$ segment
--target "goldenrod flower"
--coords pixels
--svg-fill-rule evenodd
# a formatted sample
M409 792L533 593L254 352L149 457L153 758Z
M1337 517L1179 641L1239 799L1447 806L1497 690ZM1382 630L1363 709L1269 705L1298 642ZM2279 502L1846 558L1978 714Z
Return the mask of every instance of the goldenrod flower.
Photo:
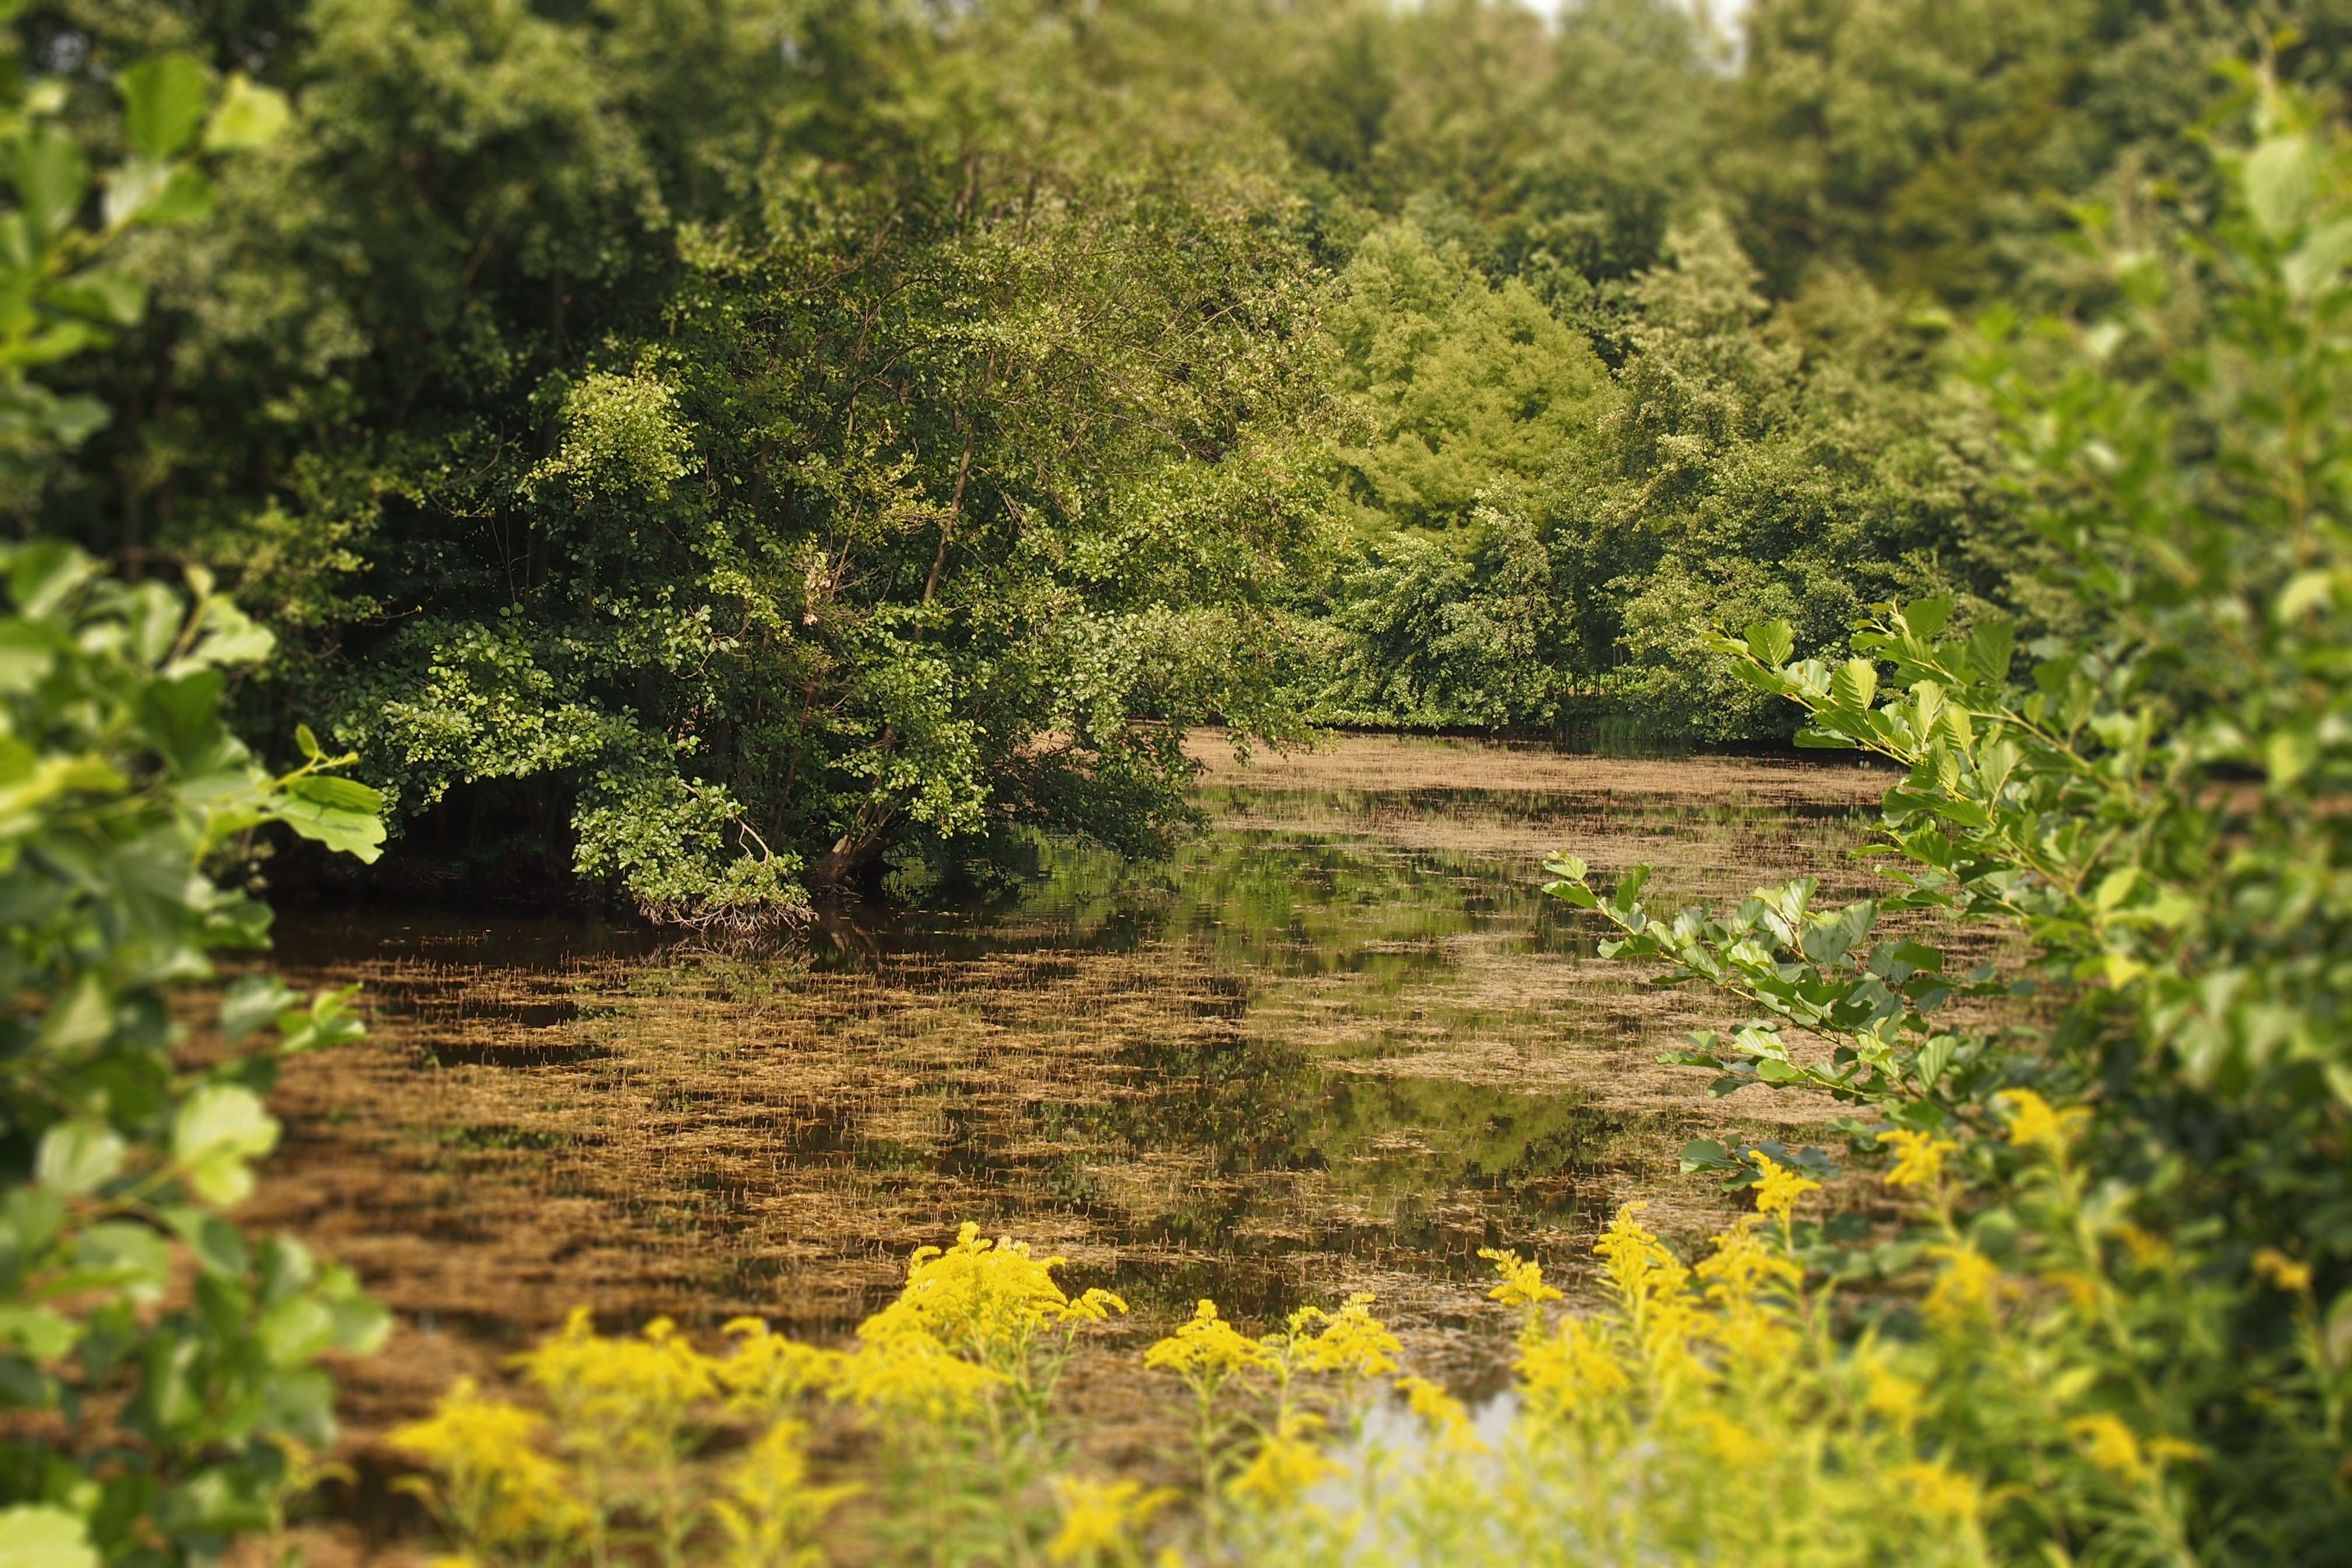
M2251 1260L2255 1274L2283 1291L2294 1294L2308 1293L2312 1287L2313 1270L2309 1263L2293 1259L2276 1248L2265 1247L2257 1250Z
M1309 1309L1312 1317L1322 1320L1326 1326L1313 1338L1300 1346L1301 1363L1309 1371L1333 1373L1353 1377L1376 1377L1394 1370L1401 1344L1381 1321L1370 1315L1369 1309L1375 1298L1368 1293L1354 1294L1337 1314L1327 1314ZM1309 1313L1295 1315L1294 1325L1304 1328Z
M1904 1129L1894 1129L1879 1132L1878 1141L1895 1149L1895 1163L1883 1179L1888 1187L1932 1187L1940 1181L1945 1159L1958 1151L1959 1145L1950 1141L1935 1138L1932 1134Z
M1931 1254L1945 1260L1946 1267L1936 1280L1923 1309L1930 1322L1943 1329L1957 1329L1979 1321L1990 1309L2000 1270L1991 1259L1969 1246L1934 1247Z
M1781 1166L1768 1155L1757 1151L1750 1155L1762 1178L1754 1187L1759 1213L1785 1221L1792 1213L1797 1202L1807 1193L1822 1190L1819 1183L1803 1177Z
M1749 1425L1744 1425L1718 1410L1702 1409L1695 1417L1705 1436L1706 1447L1711 1457L1726 1467L1740 1470L1761 1470L1769 1467L1774 1458L1773 1448Z
M2066 1427L2089 1462L2114 1479L2130 1486L2146 1480L2152 1471L2137 1436L2120 1418L2107 1412L2071 1420Z
M1489 1299L1526 1311L1532 1317L1544 1303L1565 1300L1560 1290L1545 1283L1540 1264L1521 1258L1515 1251L1482 1248L1477 1256L1493 1263L1502 1282L1488 1292Z
M2167 1241L2134 1225L2125 1224L2117 1226L2115 1233L2124 1243L2137 1267L2147 1269L2160 1268L2170 1263L2174 1256L2172 1247Z
M1339 1472L1339 1467L1302 1435L1311 1429L1305 1420L1296 1420L1286 1430L1268 1435L1247 1468L1228 1485L1228 1491L1235 1498L1272 1509L1285 1505L1321 1480Z
M981 1238L976 1224L965 1221L952 1247L920 1247L910 1257L908 1280L898 1299L861 1326L860 1337L878 1340L914 1331L925 1334L952 1351L1000 1370L1013 1370L1024 1363L1028 1345L1039 1329L1101 1320L1112 1311L1126 1312L1126 1303L1109 1291L1090 1290L1074 1302L1053 1279L1051 1271L1067 1261L1058 1257L1036 1258L1025 1242Z
M2054 1156L2063 1155L2092 1117L2086 1107L2053 1108L2040 1094L2029 1089L2008 1090L1996 1097L1996 1102L2008 1108L2011 1117L2009 1138L2013 1146L2042 1146Z
M1525 1339L1516 1365L1530 1402L1554 1415L1567 1415L1605 1406L1611 1398L1631 1388L1633 1376L1599 1329L1581 1319L1563 1318L1553 1334Z
M811 1487L802 1441L803 1430L796 1422L778 1421L724 1473L724 1494L709 1506L733 1548L727 1559L730 1568L817 1568L824 1557L811 1539L827 1512L857 1489L849 1486Z
M1066 1475L1054 1480L1061 1507L1061 1526L1046 1548L1049 1558L1056 1563L1097 1559L1106 1553L1127 1555L1132 1532L1144 1528L1151 1515L1177 1495L1165 1488L1147 1492L1133 1479L1106 1483Z
M420 1461L440 1474L442 1486L427 1495L466 1545L492 1552L515 1543L567 1538L584 1529L590 1521L585 1507L567 1489L563 1469L536 1446L546 1424L539 1415L503 1401L482 1398L472 1379L461 1379L438 1401L431 1417L398 1427L386 1438L390 1447Z
M1870 1386L1864 1399L1864 1408L1883 1418L1900 1430L1909 1430L1922 1408L1924 1388L1920 1384L1896 1373L1876 1360L1865 1363L1864 1370Z
M588 1310L577 1307L561 1330L514 1361L548 1398L566 1444L648 1456L659 1449L665 1456L676 1432L695 1406L719 1394L718 1363L694 1351L667 1318L656 1318L636 1337L604 1338L593 1332Z
M1200 1300L1194 1318L1145 1351L1145 1366L1171 1372L1190 1382L1220 1382L1235 1373L1270 1366L1272 1358L1257 1342L1246 1338L1220 1318L1213 1300Z
M1434 1382L1411 1375L1398 1379L1393 1387L1407 1399L1409 1408L1431 1428L1443 1448L1472 1452L1485 1451L1485 1445L1476 1436L1465 1406Z
M808 1345L771 1331L760 1319L740 1318L727 1323L723 1331L738 1340L734 1354L714 1364L715 1376L729 1394L728 1406L733 1414L754 1416L774 1414L803 1393L829 1386L839 1375L841 1353Z
M937 1424L976 1411L1008 1379L1004 1373L957 1355L934 1336L901 1324L888 1333L866 1334L877 1320L870 1319L859 1331L866 1342L854 1353L841 1359L833 1384L834 1395L844 1402L890 1412L902 1420Z
M1892 1471L1887 1478L1921 1513L1933 1517L1964 1521L1973 1521L1981 1507L1981 1494L1975 1480L1934 1461L1906 1464Z

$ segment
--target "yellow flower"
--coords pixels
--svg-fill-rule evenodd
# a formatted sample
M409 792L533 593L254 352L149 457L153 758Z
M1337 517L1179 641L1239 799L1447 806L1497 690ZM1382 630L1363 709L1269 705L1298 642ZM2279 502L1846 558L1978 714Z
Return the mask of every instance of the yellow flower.
M1696 1327L1696 1305L1685 1291L1691 1272L1633 1216L1647 1205L1632 1202L1622 1206L1594 1250L1607 1260L1609 1273L1636 1336L1642 1354L1658 1375L1671 1378L1691 1369L1689 1338Z
M1756 1233L1761 1218L1746 1215L1731 1229L1714 1237L1714 1251L1693 1269L1715 1314L1695 1323L1741 1362L1751 1364L1777 1362L1799 1343L1784 1300L1769 1293L1773 1286L1792 1287L1801 1280L1802 1271L1795 1263L1763 1244Z
M1990 1307L2000 1271L1993 1261L1969 1246L1934 1247L1931 1254L1944 1259L1947 1265L1933 1285L1923 1309L1927 1317L1936 1326L1948 1330L1964 1327L1980 1319Z
M1311 1315L1325 1321L1321 1331L1300 1347L1302 1363L1308 1371L1334 1373L1351 1377L1374 1377L1395 1370L1394 1357L1402 1348L1384 1324L1370 1315L1369 1309L1375 1297L1367 1293L1354 1294L1337 1314L1325 1314L1313 1310L1293 1316L1294 1330L1305 1327Z
M812 1539L826 1513L857 1489L849 1486L809 1486L802 1429L796 1422L778 1421L724 1473L724 1496L713 1500L710 1507L733 1548L725 1560L730 1568L815 1568L824 1559Z
M1488 1298L1509 1307L1523 1309L1532 1319L1545 1302L1564 1300L1561 1291L1545 1283L1540 1264L1520 1258L1515 1251L1482 1248L1477 1256L1493 1263L1502 1282L1488 1292Z
M431 1417L398 1427L386 1438L390 1446L438 1471L444 1485L427 1500L437 1501L446 1521L467 1546L496 1552L507 1544L569 1537L587 1526L587 1510L567 1489L563 1470L535 1445L546 1424L537 1414L503 1401L481 1398L472 1379L461 1379L438 1401Z
M841 1359L831 1387L835 1397L845 1403L892 1413L902 1421L937 1424L977 1411L1007 1379L1006 1374L957 1355L933 1335L899 1324L897 1331L869 1336L856 1352ZM871 1319L859 1331L864 1336L876 1321Z
M1219 1316L1213 1300L1200 1300L1194 1318L1145 1351L1144 1361L1148 1368L1170 1371L1195 1384L1206 1381L1212 1385L1237 1373L1270 1366L1272 1359L1261 1345L1238 1332Z
M1136 1480L1104 1482L1066 1476L1054 1479L1061 1508L1061 1526L1046 1549L1049 1558L1056 1563L1097 1559L1107 1553L1126 1554L1131 1533L1146 1526L1150 1516L1177 1495L1165 1489L1146 1492Z
M1583 1320L1564 1317L1553 1334L1525 1339L1516 1365L1529 1402L1555 1415L1597 1413L1614 1396L1632 1387L1632 1374L1601 1331Z
M2063 1154L2091 1119L2091 1111L2080 1106L2054 1110L2041 1095L2030 1089L2008 1090L1996 1097L1996 1102L2007 1107L2011 1115L2009 1137L2013 1146L2042 1146L2056 1156Z
M1888 1187L1932 1187L1940 1181L1945 1158L1958 1152L1958 1143L1906 1129L1895 1129L1880 1132L1878 1142L1893 1146L1896 1156L1895 1164L1883 1180Z
M920 1247L910 1256L908 1280L898 1300L860 1326L860 1337L881 1340L914 1331L930 1337L954 1352L1003 1371L1024 1362L1029 1344L1039 1330L1101 1320L1112 1311L1126 1312L1126 1302L1106 1290L1090 1290L1074 1302L1053 1279L1051 1271L1066 1261L1059 1257L1036 1258L1025 1242L982 1239L975 1224L965 1221L952 1247Z
M840 1373L840 1352L803 1344L771 1331L760 1319L740 1318L726 1323L724 1331L738 1341L734 1354L715 1364L715 1375L729 1395L729 1409L735 1414L754 1416L772 1415L804 1393L830 1385Z
M1982 1500L1976 1480L1952 1470L1937 1461L1906 1463L1889 1473L1888 1479L1921 1513L1933 1517L1965 1521L1976 1518Z
M1696 1418L1704 1434L1708 1453L1720 1464L1736 1469L1759 1470L1768 1468L1775 1458L1772 1447L1749 1427L1717 1411L1709 1409L1700 1411Z
M2101 1413L2070 1421L2066 1428L2091 1464L2116 1480L2128 1485L2142 1482L2152 1473L2138 1438L2124 1422L2112 1414Z
M667 1450L694 1406L719 1394L718 1364L693 1350L666 1317L653 1320L637 1337L604 1338L593 1333L588 1310L577 1307L561 1330L514 1361L548 1398L566 1445L642 1455Z
M1436 1384L1417 1376L1398 1378L1394 1389L1407 1399L1409 1408L1431 1428L1443 1448L1469 1452L1483 1452L1486 1447L1476 1436L1465 1406Z
M2144 1269L2162 1268L2173 1259L2173 1250L2168 1242L2134 1225L2125 1224L2116 1227L2116 1235L2125 1243L2135 1265Z
M1922 1408L1923 1385L1896 1373L1874 1360L1864 1366L1869 1387L1864 1401L1865 1408L1902 1430L1908 1430Z
M1302 1435L1310 1428L1305 1420L1296 1420L1284 1430L1268 1436L1244 1470L1228 1484L1228 1491L1237 1500L1253 1501L1267 1509L1281 1507L1326 1478L1339 1473L1339 1468Z
M1791 1215L1798 1201L1807 1193L1821 1190L1820 1183L1800 1176L1780 1165L1768 1155L1759 1152L1750 1154L1762 1178L1755 1186L1757 1207L1759 1213L1785 1220Z
M2281 1290L2294 1294L2307 1293L2312 1288L2313 1271L2310 1264L2290 1258L2276 1248L2266 1247L2257 1250L2251 1260L2254 1273Z

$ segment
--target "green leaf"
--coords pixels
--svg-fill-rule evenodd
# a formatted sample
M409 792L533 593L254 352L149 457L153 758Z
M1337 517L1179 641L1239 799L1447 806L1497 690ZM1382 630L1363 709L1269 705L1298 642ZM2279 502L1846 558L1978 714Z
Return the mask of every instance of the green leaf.
M71 1197L92 1194L121 1171L128 1151L121 1138L103 1123L78 1120L55 1124L43 1134L36 1159L35 1175L43 1186Z
M37 124L23 135L16 149L15 179L27 235L37 247L45 250L73 224L88 188L88 167L79 147L72 138L54 125Z
M37 1043L38 1048L56 1057L69 1058L80 1057L106 1040L115 1029L114 1004L100 975L85 971L64 995L55 999L43 1017Z
M240 1201L251 1191L254 1179L247 1163L268 1153L276 1145L279 1130L257 1096L239 1085L212 1084L200 1089L179 1108L173 1123L173 1154L190 1187L207 1202L225 1208Z
M1933 638L1948 621L1954 606L1951 599L1943 595L1914 600L1903 607L1904 623L1913 636L1924 641Z
M2015 627L2006 621L1990 620L1977 626L1971 632L1967 651L1967 661L1972 672L1982 681L1995 685L2006 683L2013 657L2015 637Z
M1717 1140L1700 1139L1686 1142L1679 1152L1679 1168L1682 1174L1689 1174L1703 1171L1736 1168L1739 1162Z
M100 1556L89 1543L83 1521L68 1510L49 1505L17 1505L0 1510L0 1568L99 1568Z
M289 1008L299 1007L302 998L276 976L244 976L232 984L223 1001L219 1024L225 1038L233 1045Z
M323 759L324 753L311 728L306 723L298 723L295 727L294 737L298 749L308 761L316 762Z
M139 154L156 161L173 158L189 147L204 117L206 95L205 73L196 60L187 55L174 53L144 59L124 70L118 84L125 105L125 132L131 146Z
M331 850L350 854L363 863L371 863L379 857L386 833L380 818L381 794L355 781L315 773L291 782L283 795L270 805L269 815L284 822L300 836L326 845Z
M119 327L134 325L143 317L146 302L146 285L127 274L105 271L90 271L76 275L48 290L43 300L47 306Z
M1856 658L1846 660L1833 674L1831 683L1832 701L1841 710L1866 713L1876 695L1878 677L1874 664L1866 659Z
M2272 239L2283 237L2301 225L2307 213L2319 172L2321 155L2310 137L2300 135L2268 137L2246 158L2242 181L2249 211L2262 232Z
M1758 661L1776 671L1789 661L1794 647L1793 632L1788 622L1780 619L1748 626L1745 633L1748 650Z
M255 84L241 72L229 78L222 100L205 128L204 147L210 152L241 151L259 147L277 140L291 119L291 109L284 95L272 89Z
M0 1342L15 1346L36 1363L53 1362L68 1353L82 1336L82 1325L46 1307L16 1303L0 1304Z
M191 1248L207 1272L225 1279L242 1279L247 1270L248 1259L243 1236L233 1223L206 1210L188 1205L173 1205L161 1211L164 1222Z

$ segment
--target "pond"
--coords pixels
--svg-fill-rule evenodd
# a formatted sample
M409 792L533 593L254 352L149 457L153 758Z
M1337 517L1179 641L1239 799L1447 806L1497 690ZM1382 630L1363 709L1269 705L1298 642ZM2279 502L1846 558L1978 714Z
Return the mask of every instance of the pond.
M1135 1316L1074 1372L1073 1396L1116 1430L1139 1345L1209 1295L1253 1325L1296 1305L1372 1290L1419 1369L1473 1394L1500 1376L1507 1326L1485 1300L1480 1247L1530 1250L1574 1288L1608 1213L1637 1195L1666 1235L1704 1234L1723 1202L1705 1180L1676 1175L1675 1150L1691 1136L1798 1136L1797 1102L1707 1097L1703 1077L1654 1063L1709 1004L1593 957L1590 920L1539 894L1543 855L1569 847L1605 871L1655 863L1659 904L1815 873L1830 898L1856 895L1867 879L1851 849L1887 775L1844 766L1717 758L1634 762L1472 742L1360 737L1245 765L1202 734L1204 833L1156 866L1040 842L1027 877L981 907L937 897L837 912L782 947L734 952L584 921L391 916L289 921L278 958L299 984L364 983L372 1039L289 1070L279 1098L288 1143L247 1215L355 1266L399 1322L387 1351L347 1373L344 1410L359 1448L464 1373L495 1379L503 1357L583 1304L609 1330L666 1313L699 1331L750 1312L803 1337L838 1338L896 1289L908 1249L950 1239L962 1217L1068 1258L1067 1281L1118 1290Z

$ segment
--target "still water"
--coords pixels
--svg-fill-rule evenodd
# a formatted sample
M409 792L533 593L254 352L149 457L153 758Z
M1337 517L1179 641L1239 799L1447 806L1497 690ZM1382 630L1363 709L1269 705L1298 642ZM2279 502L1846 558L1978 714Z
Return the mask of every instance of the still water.
M1246 1321L1370 1289L1421 1369L1474 1391L1501 1363L1505 1326L1485 1303L1480 1247L1530 1249L1573 1283L1609 1211L1637 1196L1666 1234L1696 1232L1717 1216L1710 1186L1675 1174L1675 1150L1688 1137L1792 1132L1790 1104L1707 1100L1701 1077L1653 1065L1708 1004L1592 957L1593 928L1538 891L1543 854L1569 847L1605 871L1655 863L1659 904L1815 873L1830 897L1859 891L1864 872L1848 855L1886 777L1843 767L1709 759L1629 762L1462 742L1360 738L1246 766L1202 736L1204 832L1160 865L1041 842L1018 882L979 905L944 889L902 886L903 904L840 911L788 945L721 952L620 925L439 916L312 921L282 935L280 962L300 984L364 983L373 1037L289 1072L280 1098L289 1143L249 1215L357 1267L401 1324L390 1349L347 1379L346 1410L362 1436L417 1410L458 1373L496 1376L501 1357L583 1303L610 1328L664 1313L701 1328L749 1311L802 1336L836 1338L895 1289L907 1250L950 1238L961 1217L1068 1257L1067 1282L1120 1291L1136 1315L1102 1353L1118 1361L1207 1294ZM1122 1375L1108 1370L1077 1397L1115 1405Z

